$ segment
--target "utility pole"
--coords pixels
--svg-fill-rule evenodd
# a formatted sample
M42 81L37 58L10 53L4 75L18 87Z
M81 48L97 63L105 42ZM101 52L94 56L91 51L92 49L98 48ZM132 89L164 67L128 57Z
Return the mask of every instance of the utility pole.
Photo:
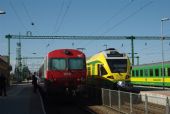
M133 36L131 36L126 38L131 40L131 51L132 63L132 67L134 64L134 41L135 37Z
M139 65L139 56L135 57L137 58L137 65Z

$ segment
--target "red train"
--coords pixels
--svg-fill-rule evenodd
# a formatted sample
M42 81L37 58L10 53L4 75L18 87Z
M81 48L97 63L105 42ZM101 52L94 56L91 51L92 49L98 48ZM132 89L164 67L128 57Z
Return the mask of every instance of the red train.
M60 50L55 50L48 53L43 63L43 64L39 70L39 76L41 80L43 80L44 83L43 84L46 92L51 93L56 92L60 91L59 92L67 90L69 92L77 91L80 86L86 81L86 65L85 54L78 50L72 49L58 49Z

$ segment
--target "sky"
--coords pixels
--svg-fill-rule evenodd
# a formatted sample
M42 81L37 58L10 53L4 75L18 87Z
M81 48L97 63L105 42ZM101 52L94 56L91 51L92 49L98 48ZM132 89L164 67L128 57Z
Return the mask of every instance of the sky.
M0 16L0 55L7 55L8 51L7 39L5 39L5 35L9 34L16 35L26 35L27 31L31 31L32 35L55 35L63 36L61 35L78 36L145 36L161 36L161 19L165 17L170 18L170 0L47 0L0 0L0 11L4 11L7 13ZM67 48L86 48L83 51L87 57L95 54L105 49L107 44L107 48L115 48L119 51L123 53L131 53L131 42L128 40L60 40L56 40L21 40L22 52L22 57L44 57L48 52L56 49ZM161 40L134 40L134 50L140 58L139 60L140 64L143 64L157 62L162 62L161 49ZM11 63L14 67L16 56L16 44L19 40L11 40ZM170 61L170 41L166 40L164 42L164 57L165 61ZM170 21L163 21L163 36L170 36ZM42 63L42 60L25 60L24 62L32 69ZM136 58L135 63L136 65Z

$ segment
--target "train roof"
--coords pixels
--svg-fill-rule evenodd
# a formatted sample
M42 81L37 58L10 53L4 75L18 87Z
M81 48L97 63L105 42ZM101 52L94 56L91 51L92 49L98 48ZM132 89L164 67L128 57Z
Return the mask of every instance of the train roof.
M126 53L121 53L117 50L114 48L108 48L108 49L101 51L89 57L87 57L87 60L91 61L92 59L92 61L98 58L99 60L99 57L104 57L106 59L127 59L128 57Z
M139 67L148 66L159 65L163 63L161 62L157 62L155 63L151 63L138 65L133 66L131 66L136 68ZM170 61L164 61L164 64L170 64Z
M75 49L56 49L58 50L54 50L48 53L48 57L69 57L67 56L74 57L85 57L85 54L79 50Z

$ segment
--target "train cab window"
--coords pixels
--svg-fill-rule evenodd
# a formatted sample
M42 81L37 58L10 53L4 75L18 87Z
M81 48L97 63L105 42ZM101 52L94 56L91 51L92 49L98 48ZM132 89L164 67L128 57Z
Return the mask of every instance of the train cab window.
M66 59L56 58L52 58L54 59L50 59L50 69L53 70L65 70L66 68Z
M159 74L159 69L155 69L155 76L157 76L158 78Z
M153 69L150 69L149 72L150 72L150 76L153 76Z
M143 70L140 70L140 75L142 78L143 74Z
M109 66L112 73L126 73L127 71L127 59L107 59L107 62Z
M84 69L85 68L84 59L80 58L72 58L68 60L69 64L68 62L69 66L69 69Z
M170 75L170 68L168 68L168 73L167 71L169 77Z

